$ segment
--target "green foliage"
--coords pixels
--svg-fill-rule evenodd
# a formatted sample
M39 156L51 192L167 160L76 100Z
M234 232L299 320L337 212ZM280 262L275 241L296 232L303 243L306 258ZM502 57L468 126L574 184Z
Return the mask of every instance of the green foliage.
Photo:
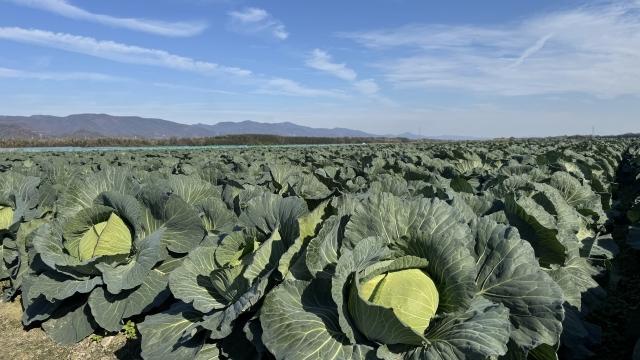
M138 338L138 332L136 326L136 325L133 321L129 320L123 325L122 332L126 338L126 339L131 340L139 339Z
M105 336L96 334L93 334L89 335L89 340L92 342L96 343L100 343L104 338L104 337Z
M96 333L121 332L129 339L139 338L144 359L464 359L587 358L595 341L595 327L584 320L603 294L596 279L621 249L608 233L614 187L622 159L637 182L640 163L629 163L638 150L631 140L501 141L471 143L425 143L314 147L260 147L217 150L191 149L163 151L60 153L17 153L0 160L0 278L9 282L8 298L22 291L24 326L40 326L59 344L73 344L89 336L94 341L102 340ZM628 203L628 246L639 247L637 201Z

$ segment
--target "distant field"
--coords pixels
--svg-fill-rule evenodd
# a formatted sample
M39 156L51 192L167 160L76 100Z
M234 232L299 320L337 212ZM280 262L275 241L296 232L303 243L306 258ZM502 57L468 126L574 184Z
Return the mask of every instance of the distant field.
M0 307L0 355L13 359L78 358L211 359L382 359L399 358L430 359L557 358L568 359L631 358L640 330L640 142L636 139L575 139L566 138L469 142L417 142L376 144L331 146L304 143L281 146L171 146L155 144L133 147L34 148L0 153L0 276L5 302Z
M218 146L265 145L304 145L382 143L403 143L410 142L410 140L401 138L363 137L306 137L263 135L227 135L223 136L200 138L179 138L157 139L131 138L28 138L0 138L0 148L10 149L15 148L75 148L130 147L176 147L193 146L197 147Z

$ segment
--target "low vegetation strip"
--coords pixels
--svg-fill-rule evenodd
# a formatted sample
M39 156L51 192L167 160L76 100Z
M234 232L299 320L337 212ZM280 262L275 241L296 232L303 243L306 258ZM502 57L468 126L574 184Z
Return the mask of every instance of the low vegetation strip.
M210 137L183 138L177 137L158 139L148 138L120 137L116 138L102 137L75 137L15 138L0 138L0 148L53 147L103 147L107 146L130 147L186 146L244 145L292 145L323 144L402 143L410 142L411 140L403 138L367 137L311 137L247 134L243 135L229 135Z
M56 343L68 347L96 336L124 334L138 342L143 359L554 359L588 359L612 351L604 344L615 332L603 321L609 313L615 317L614 301L628 302L633 295L617 292L610 279L629 275L611 265L626 266L626 257L637 257L635 205L627 195L637 190L637 139L507 140L476 143L420 143L359 146L292 148L263 147L211 150L67 153L4 153L0 158L0 225L2 261L0 277L6 281L5 300L20 302L22 325L27 329L41 329ZM636 338L626 332L617 353L631 356Z

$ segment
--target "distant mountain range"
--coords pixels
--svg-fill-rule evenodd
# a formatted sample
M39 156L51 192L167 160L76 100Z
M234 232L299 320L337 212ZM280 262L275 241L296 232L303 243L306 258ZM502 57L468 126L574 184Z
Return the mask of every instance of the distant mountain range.
M343 128L314 128L295 124L290 122L266 123L252 121L232 122L220 122L212 125L208 124L183 124L161 119L136 117L132 116L115 116L104 114L77 114L63 117L44 115L22 116L0 116L0 139L49 138L99 138L103 137L120 138L136 138L159 139L175 137L180 138L210 137L214 136L252 134L309 137L403 137L413 139L427 138L445 140L464 140L469 138L451 136L425 137L409 133L389 135L380 135L372 134L362 131Z

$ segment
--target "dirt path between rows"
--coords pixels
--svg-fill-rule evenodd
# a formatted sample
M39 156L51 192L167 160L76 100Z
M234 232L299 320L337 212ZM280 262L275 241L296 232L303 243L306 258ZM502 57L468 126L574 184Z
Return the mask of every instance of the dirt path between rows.
M0 360L101 360L134 359L139 358L135 345L127 341L123 334L103 338L99 341L95 341L88 338L73 346L60 346L48 338L42 329L36 328L25 331L21 323L22 310L18 301L10 303L0 302Z

